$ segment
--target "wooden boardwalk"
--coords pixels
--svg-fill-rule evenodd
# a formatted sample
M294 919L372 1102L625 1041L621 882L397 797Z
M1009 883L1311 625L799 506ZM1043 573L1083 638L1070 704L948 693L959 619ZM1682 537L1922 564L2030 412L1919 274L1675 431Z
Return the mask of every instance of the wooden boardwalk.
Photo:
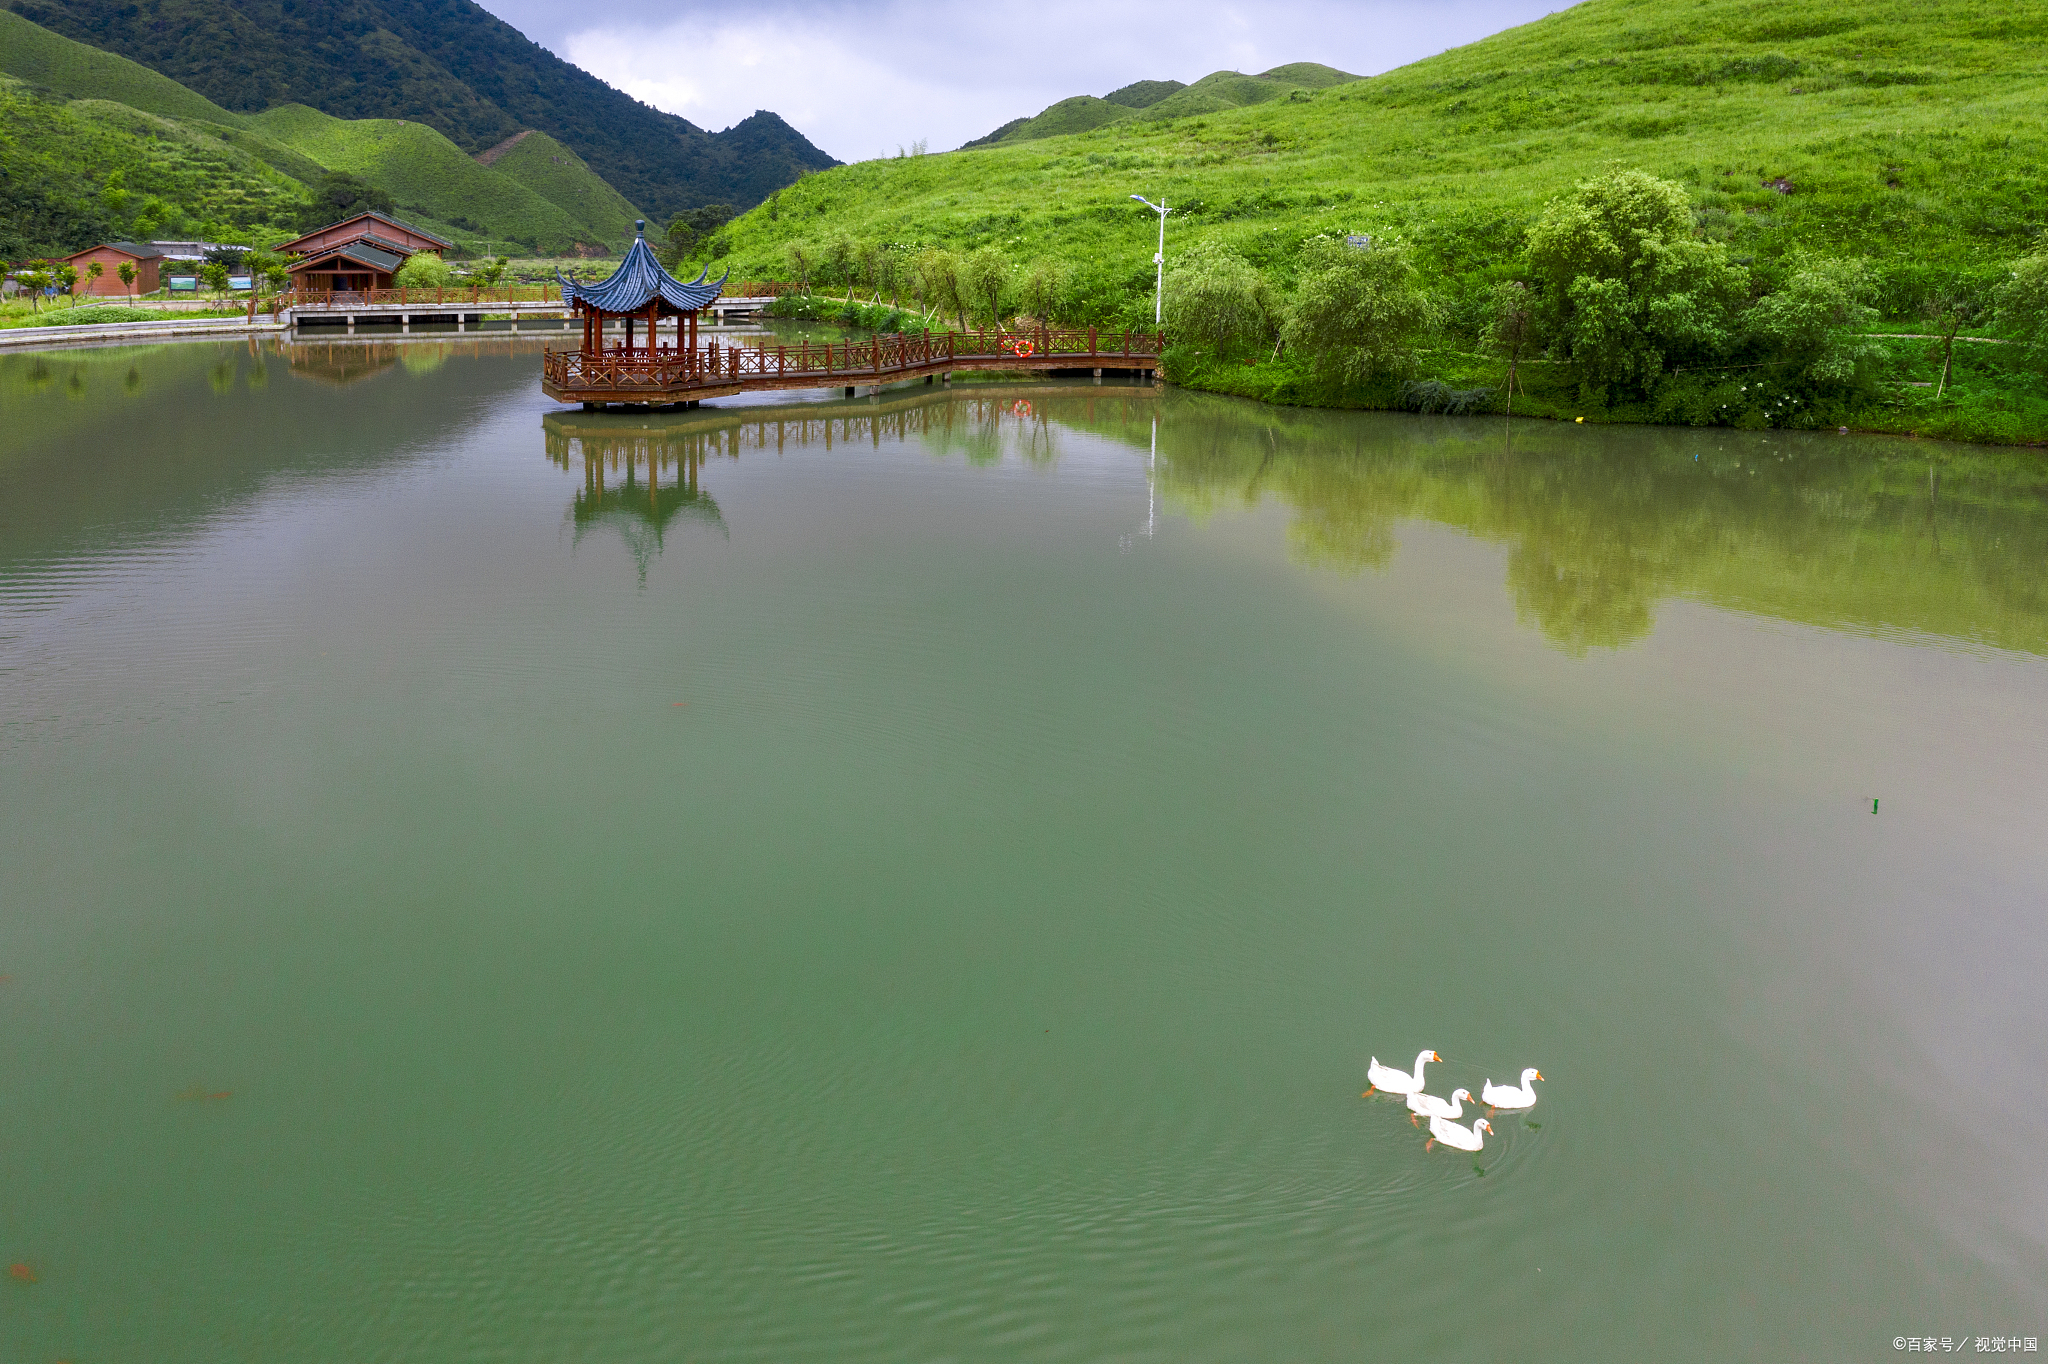
M581 351L553 349L543 357L543 391L553 400L594 408L611 405L674 406L752 391L841 388L851 397L856 389L964 370L1122 372L1157 372L1164 334L1122 332L1105 336L1092 329L1025 333L977 331L884 336L872 340L796 345L710 343L691 349Z

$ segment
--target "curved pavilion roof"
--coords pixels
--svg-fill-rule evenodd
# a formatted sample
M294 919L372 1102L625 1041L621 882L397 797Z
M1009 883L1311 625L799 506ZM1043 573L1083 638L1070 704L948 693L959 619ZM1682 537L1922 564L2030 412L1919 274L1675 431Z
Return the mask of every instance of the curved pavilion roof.
M623 315L643 313L657 296L677 312L695 312L719 297L730 270L718 282L705 282L708 268L691 282L678 281L663 268L645 241L644 220L636 222L639 233L618 269L608 279L593 285L576 284L557 273L564 302L579 301L601 313Z

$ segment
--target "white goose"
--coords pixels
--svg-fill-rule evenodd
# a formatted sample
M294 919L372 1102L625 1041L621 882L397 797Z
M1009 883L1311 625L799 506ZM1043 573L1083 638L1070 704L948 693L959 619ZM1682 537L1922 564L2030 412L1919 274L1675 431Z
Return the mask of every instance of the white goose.
M1366 1096L1377 1090L1405 1096L1420 1091L1424 1085L1424 1066L1431 1061L1441 1062L1441 1057L1431 1049L1418 1053L1412 1075L1384 1066L1373 1057L1368 1069L1369 1089Z
M1407 1106L1415 1117L1442 1117L1455 1120L1462 1116L1462 1103L1474 1098L1469 1090L1460 1088L1453 1092L1449 1101L1418 1091L1407 1096Z
M1438 1140L1452 1148L1475 1153L1482 1149L1484 1139L1480 1132L1492 1133L1490 1122L1483 1118L1477 1119L1469 1129L1442 1117L1432 1116L1430 1123L1431 1139L1424 1149L1428 1151Z
M1530 1067L1522 1071L1520 1086L1496 1085L1488 1079L1482 1089L1482 1100L1490 1109L1509 1110L1525 1110L1533 1107L1538 1099L1530 1081L1544 1079L1538 1068Z

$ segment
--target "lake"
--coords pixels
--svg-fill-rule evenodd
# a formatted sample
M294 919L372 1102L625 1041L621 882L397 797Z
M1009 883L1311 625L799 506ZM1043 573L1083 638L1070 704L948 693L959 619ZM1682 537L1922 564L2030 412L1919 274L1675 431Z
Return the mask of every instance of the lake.
M0 1253L5 1357L68 1360L949 1361L1879 1359L1917 1338L2048 1335L2048 467L2041 454L1828 434L1612 428L1282 410L1111 380L910 386L867 398L630 414L554 410L540 394L535 341L485 338L198 344L0 356ZM1534 1110L1499 1114L1478 1157L1426 1144L1399 1103L1361 1097L1370 1056L1404 1068L1428 1048L1433 1093L1543 1068Z

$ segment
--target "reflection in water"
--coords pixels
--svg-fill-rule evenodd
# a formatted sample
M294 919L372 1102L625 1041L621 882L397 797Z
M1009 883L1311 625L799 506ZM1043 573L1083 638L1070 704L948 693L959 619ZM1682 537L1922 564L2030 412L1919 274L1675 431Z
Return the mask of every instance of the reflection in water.
M957 454L976 464L1057 462L1064 430L1108 437L1132 449L1164 504L1199 523L1223 508L1275 502L1293 509L1289 549L1300 564L1344 573L1386 569L1394 559L1401 521L1426 519L1504 546L1506 586L1519 618L1569 654L1626 647L1650 635L1661 601L1687 598L1826 627L1933 634L2048 654L2048 589L2038 568L2048 556L2048 477L2027 452L1829 435L1614 428L1276 409L1186 393L1075 386L977 391L912 391L872 402L692 411L669 425L628 430L549 416L549 454L566 467L571 440L606 433L608 468L739 456L745 451L915 440L939 458Z
M587 531L602 524L617 531L634 557L642 587L650 560L661 553L669 527L681 519L716 528L722 536L729 533L714 498L699 488L699 472L708 453L706 440L687 438L662 428L628 429L550 415L544 426L547 456L565 470L579 464L585 481L575 496L569 514L578 544ZM645 483L635 480L644 465ZM612 477L620 479L617 487L608 486Z
M2048 475L2029 452L1826 435L1582 427L1543 423L1446 419L1262 409L1230 401L1176 393L1161 409L1158 481L1167 503L1198 520L1229 504L1254 506L1269 498L1294 509L1290 544L1302 563L1352 570L1385 568L1396 552L1398 522L1417 518L1451 526L1507 547L1506 584L1520 618L1568 653L1626 646L1650 634L1659 602L1681 597L1827 627L1946 635L2003 648L2048 654ZM1150 433L1131 420L1115 434L1142 449Z

